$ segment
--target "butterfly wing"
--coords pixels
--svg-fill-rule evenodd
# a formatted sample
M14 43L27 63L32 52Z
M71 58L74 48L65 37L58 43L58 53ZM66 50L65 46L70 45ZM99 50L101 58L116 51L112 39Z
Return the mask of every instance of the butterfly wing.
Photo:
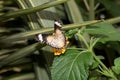
M65 39L66 41L64 34L56 35L42 34L38 34L37 36L37 40L41 42L41 43L45 43L50 46L54 48L58 48L58 49L62 48L65 44Z
M61 48L65 45L65 36L62 34L58 35L57 36L55 35L50 35L47 37L46 38L46 43L51 46L51 47L60 49Z

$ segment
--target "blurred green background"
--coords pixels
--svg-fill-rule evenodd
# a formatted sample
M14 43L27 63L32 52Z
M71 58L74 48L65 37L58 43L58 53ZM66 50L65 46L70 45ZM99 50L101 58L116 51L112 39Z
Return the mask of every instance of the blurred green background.
M0 80L110 80L119 80L120 68L119 60L120 52L120 14L120 0L0 0ZM63 23L63 30L64 34L69 38L70 43L65 54L66 55L54 56L52 51L50 47L40 43L35 40L35 35L41 33L53 33L54 19L60 19ZM89 52L89 46L91 46L96 56L92 55L92 56L87 52L82 52L85 53L81 56L77 55L82 53L80 49L85 50L86 48ZM99 41L95 42L91 40L92 37L101 39ZM91 45L86 46L85 42L86 42ZM79 56L77 60L75 56ZM70 65L72 67L69 69ZM82 37L79 35L82 34ZM80 66L84 64L84 66ZM103 68L107 67L107 69ZM101 60L101 62L98 61ZM97 60L96 58L97 55Z

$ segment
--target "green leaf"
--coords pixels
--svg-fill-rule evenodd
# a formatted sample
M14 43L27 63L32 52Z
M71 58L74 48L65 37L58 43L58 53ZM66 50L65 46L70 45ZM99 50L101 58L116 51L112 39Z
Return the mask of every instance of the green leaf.
M108 11L108 12L114 16L120 16L120 9L119 11L120 7L120 6L118 2L114 0L98 0L103 6L104 4L104 6Z
M35 43L31 45L21 49L13 53L7 57L0 61L0 67L4 66L12 62L14 62L14 61L24 57L28 55L32 54L32 52L36 50L36 46L37 47L39 43ZM40 47L43 47L43 45L40 45Z
M102 42L111 41L119 41L120 40L120 36L118 31L112 26L112 24L107 23L103 22L101 23L100 23L93 25L85 30L87 32L90 34L94 35L95 36L101 37L100 41Z
M93 61L93 58L91 54L89 53L91 52L85 51L69 50L64 54L66 55L59 56L55 58L52 66L52 72L51 70L52 74L52 80L87 80L88 78L88 74L89 76L88 72L89 66L92 65Z
M116 66L120 66L120 57L116 58L114 61L114 65Z
M117 74L120 74L120 57L116 58L114 61L114 65L116 66L112 66L113 71Z
M74 28L76 29L69 30L69 31L65 33L68 38L71 38L76 32L77 34L78 28Z
M120 74L120 66L113 66L112 69L116 74Z
M91 80L97 80L97 77L93 77L91 78L89 79Z
M18 49L3 49L1 50L0 51L0 56L10 52L12 52Z
M29 19L24 21L29 25L26 27L31 27L29 28L33 30L36 29L40 29L41 26L41 28L46 27L50 27L51 26L52 28L53 24L54 21L52 20L55 19L55 16L56 18L59 16L56 16L56 13L55 7L50 7L46 9L39 12L38 12L31 14L27 15L28 18ZM23 1L19 0L16 0L19 6L21 6L22 9L25 9L38 6L50 1L51 0L21 0Z
M74 23L84 22L80 11L77 5L76 4L75 0L69 0L65 5L66 12L70 21Z
M24 73L20 74L16 74L11 76L5 77L5 79L3 80L29 80L34 79L35 75L32 73Z
M0 33L10 32L10 30L5 28L0 27Z

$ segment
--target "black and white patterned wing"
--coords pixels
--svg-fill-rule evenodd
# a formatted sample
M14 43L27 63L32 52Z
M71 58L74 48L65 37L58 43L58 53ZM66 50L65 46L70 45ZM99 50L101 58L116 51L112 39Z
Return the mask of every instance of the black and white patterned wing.
M44 43L54 48L58 48L58 49L63 47L64 45L65 47L65 40L66 40L64 35L62 34L58 35L57 37L53 35L44 34L40 34L37 36L37 40L41 42L42 43Z

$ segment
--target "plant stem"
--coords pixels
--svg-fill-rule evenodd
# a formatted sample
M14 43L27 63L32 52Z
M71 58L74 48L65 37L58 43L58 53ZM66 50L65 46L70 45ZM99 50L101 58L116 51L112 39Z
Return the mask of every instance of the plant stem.
M102 67L101 69L102 69L102 72L104 75L107 75L110 76L112 79L117 80L116 76L114 75L114 73L104 65L100 59L95 55L95 53L94 53L93 49L96 43L98 42L99 38L98 39L95 39L93 40L93 38L91 39L92 40L88 50L91 52L96 61L98 62ZM107 73L104 72L104 70L107 71ZM103 69L102 68L103 68Z
M87 42L83 36L79 33L75 34L79 37L77 38L80 38L84 43L87 48L89 48L89 46Z
M84 3L87 10L89 11L89 6L87 1L85 0L83 0Z
M54 28L44 28L46 29L33 30L29 31L16 34L0 40L4 42L7 40L9 41L10 40L15 41L16 40L28 38L33 36L34 35L41 33L46 33L54 30L52 29ZM79 23L62 26L64 27L61 29L66 30L73 29L83 27L89 25L95 24L101 22L101 20L96 20L92 21L87 21L83 23ZM115 17L117 18L113 18L105 20L105 22L107 22L113 24L120 22L120 17Z
M89 12L89 19L91 20L95 20L95 16L94 9L94 0L89 0L89 9L90 7Z
M0 40L3 41L3 42L7 40L10 40L15 41L16 40L28 38L34 35L41 33L46 33L54 30L52 29L54 28L44 28L46 29L33 30L29 31L16 34ZM101 20L96 20L92 21L87 21L83 23L79 23L62 26L64 27L61 29L66 30L77 28L83 27L89 25L95 24L101 22ZM113 18L105 20L105 22L111 23L112 24L120 22L120 17L115 17L117 18Z
M118 80L112 71L107 68L101 61L95 54L93 51L94 50L89 50L92 54L95 59L104 69L105 70L106 70L111 78L115 80Z
M0 42L7 42L8 41L8 42L11 41L16 41L22 39L33 37L34 35L42 33L46 33L54 30L52 29L54 28L44 28L46 29L33 30L25 32L20 33L10 36L6 38L1 39ZM66 30L80 27L87 25L90 25L100 22L100 20L96 20L94 21L90 21L82 23L78 23L69 25L63 26L63 29ZM6 40L7 40L7 41L6 41Z
M91 44L90 47L84 37L80 34L77 33L77 36L81 38L81 39L87 47L89 51L90 51L97 62L107 71L109 71L109 70L100 60L95 54L92 49L93 49L93 46ZM95 45L95 44L94 43L94 45ZM92 47L91 48L91 46L92 46Z
M77 33L77 34L81 39L87 47L88 48L88 52L89 50L90 52L98 63L100 64L100 67L101 65L103 69L102 68L102 73L105 75L107 75L113 79L116 80L118 80L112 71L105 66L102 62L95 54L93 50L93 48L98 41L99 39L100 38L96 39L98 38L94 39L92 38L90 42L92 42L90 44L90 46L82 35ZM108 72L106 73L104 72L103 70L104 70Z
M89 46L87 42L84 37L80 34L77 33L77 36L81 38L81 39L87 47L89 51L90 51L97 62L99 62L100 65L107 71L108 71L107 67L103 64L95 54L92 49L94 48L92 47L93 48L89 47L92 45Z
M105 20L105 22L113 24L118 23L120 22L120 17L117 17L113 18Z
M93 51L94 50L89 50L92 54L96 61L107 71L109 71L109 70L100 60L95 54Z
M7 19L16 17L29 14L39 11L40 11L47 8L61 4L67 2L69 0L57 0L53 1L51 3L51 1L47 3L43 4L39 6L27 9L23 9L18 11L7 13L3 15L0 16L0 21L6 20Z

